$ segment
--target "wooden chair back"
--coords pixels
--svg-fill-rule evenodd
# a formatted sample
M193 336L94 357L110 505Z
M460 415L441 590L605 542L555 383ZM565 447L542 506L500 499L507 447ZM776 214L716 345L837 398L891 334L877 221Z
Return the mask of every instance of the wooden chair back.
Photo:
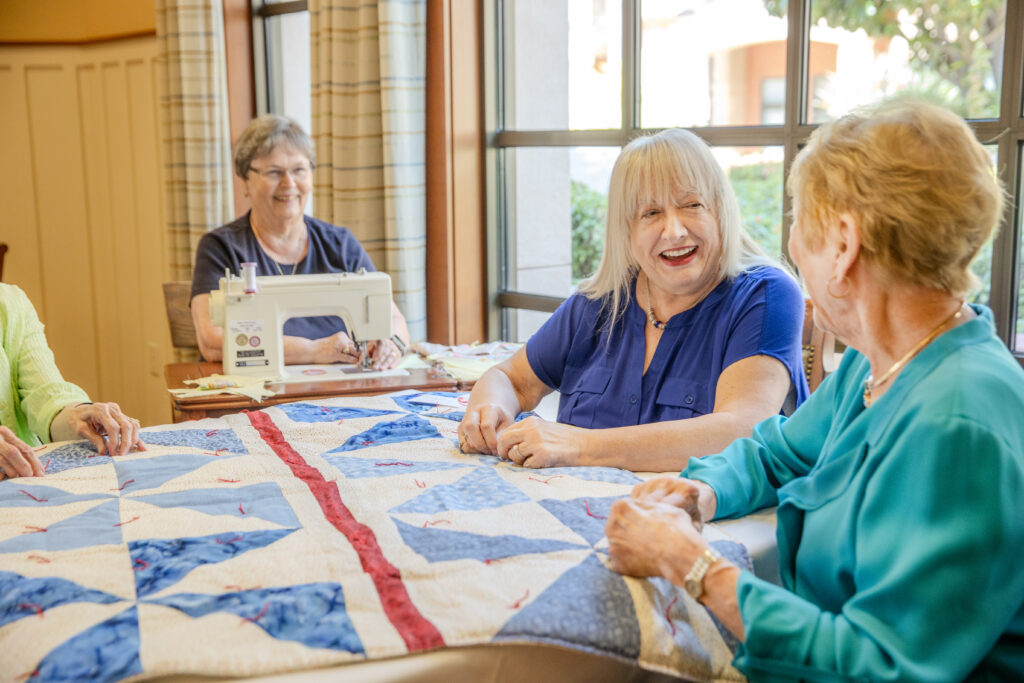
M173 346L177 348L198 348L195 330L190 309L191 287L191 282L187 281L163 282L163 288L167 315Z
M835 336L814 325L813 314L813 305L810 299L805 299L805 316L803 329L802 348L803 364L810 391L814 391L822 381L826 375L835 369Z
M2 282L2 275L3 269L4 257L8 249L8 245L5 243L0 243L0 282Z

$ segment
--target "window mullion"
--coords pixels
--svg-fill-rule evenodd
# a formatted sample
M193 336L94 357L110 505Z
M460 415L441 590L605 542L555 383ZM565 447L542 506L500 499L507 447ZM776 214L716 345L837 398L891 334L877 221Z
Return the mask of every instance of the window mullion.
M789 170L801 144L807 139L814 127L805 125L804 116L806 109L806 91L810 21L810 0L798 0L788 4L788 20L786 62L786 110L784 128L784 140L783 179L788 178ZM788 256L787 251L791 220L791 197L783 190L782 209L783 213L781 231L781 254Z
M639 92L641 80L640 73L641 64L640 51L640 0L622 0L622 76L621 99L621 127L623 131L633 132L639 126Z
M1024 138L1024 127L1021 116L1022 98L1022 81L1024 77L1024 4L1017 2L1007 2L1002 83L999 121L991 135L978 135L982 140L998 138L998 174L1013 200L1006 205L999 235L994 238L991 269L990 305L992 309L997 334L1013 348L1016 324L1016 310L1020 232L1020 201L1021 143Z

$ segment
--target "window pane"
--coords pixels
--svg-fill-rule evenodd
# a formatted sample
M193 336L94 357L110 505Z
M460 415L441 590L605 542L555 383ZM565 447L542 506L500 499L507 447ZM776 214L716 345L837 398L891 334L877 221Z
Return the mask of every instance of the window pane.
M971 269L980 281L981 285L977 292L970 294L968 298L971 303L989 304L991 289L991 275L993 242L995 235L993 234L985 244L976 258L971 265ZM996 173L998 150L997 144L983 145L991 158L994 173Z
M1018 284L1016 307L1016 321L1014 339L1011 347L1018 352L1024 353L1024 211L1020 211L1022 223L1020 233L1020 242L1018 246L1018 266L1017 270ZM1024 189L1024 175L1020 172L1022 189ZM1018 156L1020 156L1024 149L1018 148Z
M834 119L855 107L897 92L909 90L927 93L938 98L966 118L998 118L1006 7L1002 0L961 0L878 3L874 0L815 0L812 4L807 115L809 122L818 123Z
M582 279L593 273L600 261L604 232L608 185L612 166L619 152L619 148L519 148L506 151L510 183L510 221L513 253L505 285L508 289L529 293L568 298ZM546 318L547 314L518 312L518 323L512 323L512 339L527 338Z
M505 128L517 130L605 129L621 127L621 0L510 0L504 4L507 8L504 56L505 78Z
M644 127L781 124L784 117L787 20L783 9L787 3L768 0L776 15L766 10L766 0L723 0L681 3L676 0L645 0L642 4L641 69L641 120Z
M306 132L311 132L310 31L309 11L304 11L265 18L268 83L268 108L270 112L288 116L300 124Z
M781 258L783 247L781 237L783 192L783 147L716 147L711 150L725 170L739 203L743 228L767 253L776 258Z

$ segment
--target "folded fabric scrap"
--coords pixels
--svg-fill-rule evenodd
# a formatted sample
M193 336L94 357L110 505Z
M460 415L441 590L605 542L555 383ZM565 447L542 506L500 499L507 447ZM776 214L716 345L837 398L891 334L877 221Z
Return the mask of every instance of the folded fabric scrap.
M511 357L523 344L500 341L485 343L462 344L455 346L447 346L425 342L416 343L411 347L415 352L423 356L429 361L441 364L448 373L459 380L474 381L478 380L486 370Z
M215 394L231 394L245 396L258 402L277 393L267 388L265 378L230 375L214 374L203 378L183 380L185 384L194 385L194 389L169 389L169 392L179 398L185 398L209 396Z

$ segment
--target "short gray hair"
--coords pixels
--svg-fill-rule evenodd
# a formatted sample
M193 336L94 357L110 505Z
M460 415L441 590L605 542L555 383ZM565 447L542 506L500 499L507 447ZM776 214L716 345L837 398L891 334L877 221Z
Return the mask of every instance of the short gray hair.
M315 149L312 140L299 124L290 118L275 114L265 114L251 121L243 131L234 145L233 160L235 173L244 180L251 169L252 161L267 155L279 144L283 142L293 147L309 159L311 167L315 167Z

